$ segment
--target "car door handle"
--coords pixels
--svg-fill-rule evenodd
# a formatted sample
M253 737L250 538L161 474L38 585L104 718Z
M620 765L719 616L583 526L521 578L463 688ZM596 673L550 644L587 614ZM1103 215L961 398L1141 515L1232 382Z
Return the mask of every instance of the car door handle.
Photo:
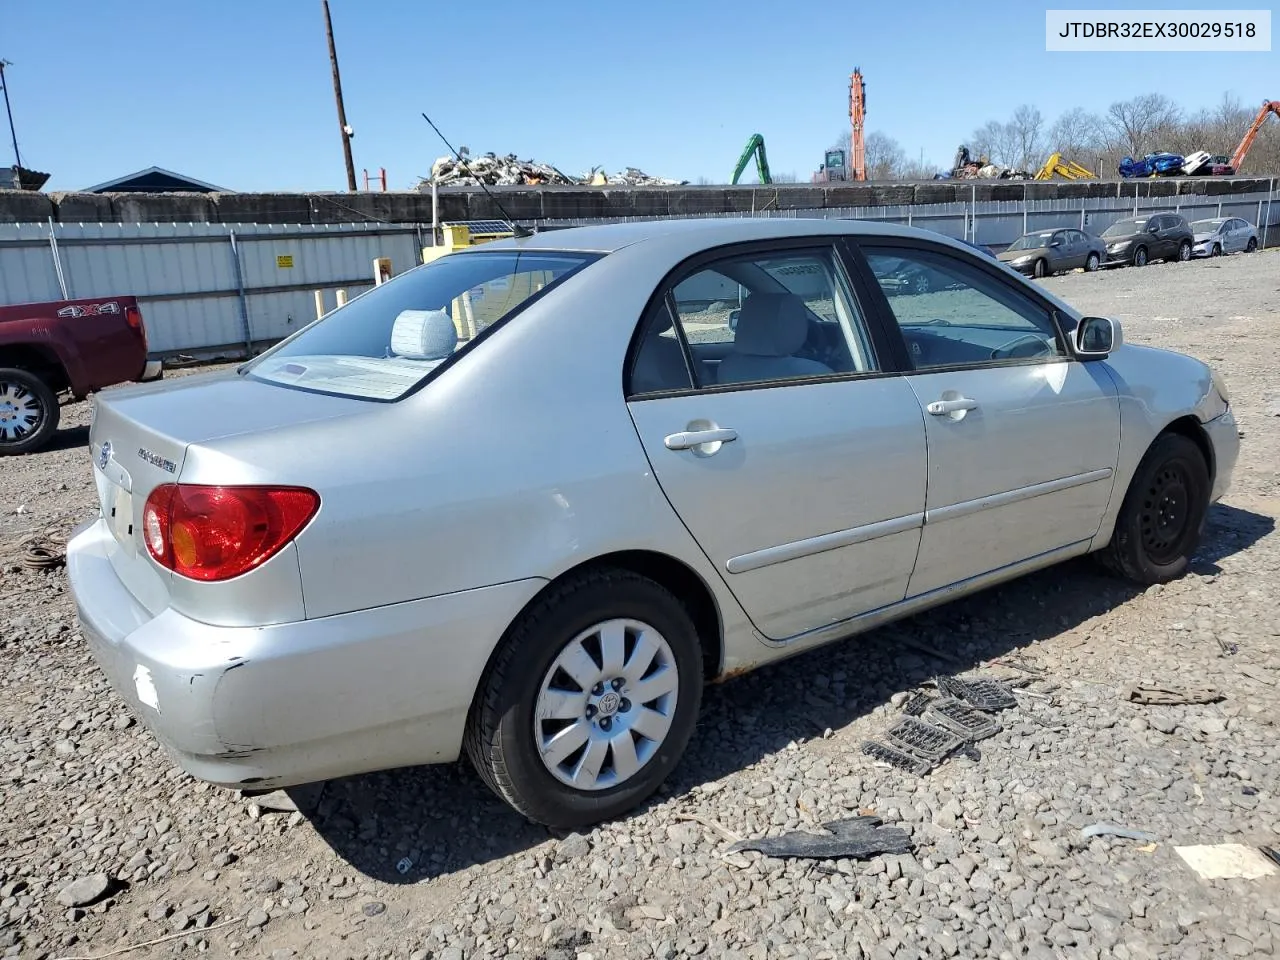
M664 444L668 450L685 450L693 447L716 442L729 442L737 439L737 434L735 430L728 428L719 428L706 430L678 432L664 437Z
M971 410L978 408L978 401L968 398L963 397L955 399L934 401L928 404L926 409L929 414L937 416L947 415L954 412Z

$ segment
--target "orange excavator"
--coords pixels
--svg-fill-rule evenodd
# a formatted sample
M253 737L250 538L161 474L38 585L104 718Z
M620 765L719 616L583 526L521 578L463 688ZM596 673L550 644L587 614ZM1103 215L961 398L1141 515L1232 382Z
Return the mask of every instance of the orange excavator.
M1280 99L1270 101L1264 101L1258 114L1246 132L1230 161L1233 171L1238 174L1245 158L1269 114L1274 114L1280 120Z
M850 161L851 179L864 182L867 178L865 154L865 136L864 127L866 100L865 83L859 68L855 67L850 79L849 93L851 132L851 155Z

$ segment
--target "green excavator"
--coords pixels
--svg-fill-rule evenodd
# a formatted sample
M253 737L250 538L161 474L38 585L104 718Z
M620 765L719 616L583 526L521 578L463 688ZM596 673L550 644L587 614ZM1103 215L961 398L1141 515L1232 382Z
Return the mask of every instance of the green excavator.
M764 184L771 184L772 180L768 164L764 140L761 134L757 133L751 136L737 163L730 183L736 186L754 154L760 182Z

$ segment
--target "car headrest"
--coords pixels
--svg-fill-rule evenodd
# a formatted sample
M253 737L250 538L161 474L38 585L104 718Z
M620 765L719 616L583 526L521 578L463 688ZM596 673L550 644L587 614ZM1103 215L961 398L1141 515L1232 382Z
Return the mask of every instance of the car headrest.
M735 352L756 356L771 357L792 356L804 343L808 336L808 323L803 302L797 295L788 293L757 293L749 295L743 303L736 326Z
M396 317L390 337L390 347L393 354L400 357L417 360L440 360L449 356L457 346L457 332L453 321L445 310L404 310Z

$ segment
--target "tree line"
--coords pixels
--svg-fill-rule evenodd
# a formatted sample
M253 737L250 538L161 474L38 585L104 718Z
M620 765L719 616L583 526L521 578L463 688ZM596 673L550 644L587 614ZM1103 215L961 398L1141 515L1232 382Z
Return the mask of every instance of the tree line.
M965 143L974 159L985 156L994 163L1033 174L1055 150L1105 179L1118 177L1117 166L1125 156L1140 158L1148 153L1167 152L1184 155L1200 150L1230 157L1257 114L1261 102L1250 106L1228 93L1217 106L1189 113L1164 94L1150 93L1115 102L1099 114L1076 106L1049 123L1037 107L1025 104L1017 107L1007 121L991 120L976 128ZM866 162L868 179L931 179L940 167L909 157L896 139L877 130L866 137ZM1238 174L1249 176L1280 174L1280 118L1270 117L1264 124ZM850 135L846 130L831 148L849 151Z

